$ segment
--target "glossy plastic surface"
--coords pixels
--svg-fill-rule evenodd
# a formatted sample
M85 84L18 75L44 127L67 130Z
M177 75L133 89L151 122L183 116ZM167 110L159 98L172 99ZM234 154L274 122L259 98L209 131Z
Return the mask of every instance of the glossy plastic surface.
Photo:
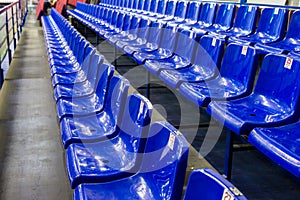
M219 76L214 79L203 82L197 83L183 83L179 89L180 93L193 102L199 106L206 107L213 98L214 101L225 100L230 100L235 99L249 95L252 92L257 66L258 57L257 59L256 54L254 47L238 45L239 44L229 44L226 50L220 71ZM245 47L248 50L244 51Z
M167 200L180 200L183 186L189 148L186 139L176 129L166 122L155 122L150 129L145 152L143 155L142 165L138 173L130 177L106 183L88 184L81 184L75 189L73 198L77 200L82 200L93 199L100 195L104 199L118 199L131 200L135 199L144 200L154 199L158 200L162 199Z
M196 43L196 46L194 50L195 54L191 66L183 69L173 70L175 69L165 69L160 72L160 77L165 83L174 88L179 87L180 84L184 82L199 82L210 79L214 77L218 74L218 68L220 67L221 59L223 55L224 47L224 40L215 38L213 36L205 35L200 40L200 44Z
M110 65L104 64L102 64L99 69L96 76L99 76L98 81L96 84L97 85L94 93L88 96L79 97L63 99L63 98L58 99L56 103L58 119L59 117L60 121L63 117L70 117L83 116L93 114L95 114L103 110L104 103L107 93L110 80L113 75L114 71L114 67ZM75 89L77 89L76 86Z
M64 117L60 123L60 127L62 140L63 145L65 149L72 143L83 143L101 141L110 139L116 136L119 130L120 122L122 118L123 112L125 105L126 98L128 93L129 83L126 79L120 76L113 76L110 81L110 84L106 95L103 112L98 113L91 116L81 117Z
M220 121L224 121L224 125L235 133L238 134L248 134L254 127L263 127L278 126L298 120L300 111L299 107L300 83L300 59L292 59L284 55L274 55L270 54L265 57L263 61L255 88L252 94L246 97L239 99L225 102L219 101L213 101L208 105L207 110L213 117Z
M159 48L158 50L151 52L137 52L133 55L135 60L139 63L143 63L147 60L158 59L162 59L171 57L173 54L174 49L176 44L177 36L177 30L176 26L167 25L165 29L163 31L163 35L160 41Z
M299 33L300 27L300 11L296 11L292 15L288 30L284 39L278 42L273 43L265 45L259 43L255 45L255 47L259 52L264 54L273 53L280 53L284 51L290 51L300 49L300 31Z
M215 3L210 2L206 2L202 4L202 6L201 11L199 15L198 21L196 24L193 20L192 22L181 25L179 25L179 27L184 28L206 28L212 25L214 21L215 17L215 12L217 8L217 4Z
M243 5L239 7L236 15L233 27L229 29L224 31L220 30L216 30L216 34L219 36L227 38L227 37L234 36L245 36L250 34L254 32L255 24L257 19L258 13L258 7L254 6L247 5Z
M184 31L177 33L177 42L174 51L175 54L172 57L164 59L160 59L150 60L146 61L144 67L149 71L154 74L159 74L162 69L179 69L184 68L190 65L192 60L194 50L196 42L196 35L193 31L189 30L184 30Z
M158 49L159 44L163 30L164 24L162 23L152 21L150 25L145 31L149 31L149 33L145 43L140 43L140 45L136 44L137 45L133 45L129 44L129 45L124 47L124 51L128 56L132 56L133 53L138 51L139 52L151 52Z
M205 200L219 200L223 199L236 200L246 200L246 198L233 184L228 181L222 176L216 172L211 169L206 168L202 169L196 170L191 173L189 178L187 188L185 193L184 200L194 200L198 199Z
M67 74L69 75L63 74L54 74L52 77L52 84L54 88L57 84L72 84L80 82L84 82L87 78L88 72L90 68L91 65L90 64L91 59L96 52L96 49L90 46L91 47L87 47L89 52L83 62L80 70L76 72L70 73Z
M110 181L126 177L138 171L141 163L141 156L144 151L146 139L148 135L148 131L151 118L152 106L149 100L140 95L133 94L128 97L125 108L118 136L109 140L100 142L84 144L70 144L66 151L66 165L71 187L76 188L80 183L103 182Z
M88 78L86 81L78 83L71 85L57 85L54 89L54 97L56 101L61 98L72 98L89 95L93 93L98 79L101 72L99 69L100 68L102 63L103 63L103 56L101 56L97 54L96 54L92 57L91 64L91 70L89 70Z
M283 38L284 31L287 23L288 10L287 10L283 8L264 8L262 11L259 21L258 27L255 33L248 36L232 37L230 37L228 41L231 43L232 42L247 43L267 43L274 42L282 38Z
M295 176L300 178L300 142L299 144L300 138L300 124L299 122L287 125L281 127L271 128L256 128L251 132L249 136L248 141L252 144L259 150L275 162L287 170Z
M207 28L205 28L205 30L215 32L220 31L224 31L229 29L230 28L231 28L233 21L233 17L235 13L236 9L236 6L233 4L221 4L218 9L217 14L215 21L213 25Z

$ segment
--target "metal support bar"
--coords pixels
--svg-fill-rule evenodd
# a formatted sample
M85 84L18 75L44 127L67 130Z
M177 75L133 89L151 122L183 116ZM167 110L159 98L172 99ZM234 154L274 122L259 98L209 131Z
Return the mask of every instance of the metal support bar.
M226 147L225 152L224 169L224 174L227 179L227 180L231 181L232 164L233 154L233 133L229 130L227 130L226 133Z
M150 101L150 73L147 69L146 74L146 99L147 97Z

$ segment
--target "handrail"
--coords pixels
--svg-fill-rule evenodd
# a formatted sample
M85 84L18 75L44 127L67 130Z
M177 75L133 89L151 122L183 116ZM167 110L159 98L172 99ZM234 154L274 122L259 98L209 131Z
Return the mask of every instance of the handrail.
M8 5L7 5L0 9L0 89L1 89L4 79L4 72L2 68L2 64L8 57L8 64L11 64L13 51L15 49L20 36L22 22L24 20L24 16L22 16L22 12L21 10L22 8L21 3L19 0L13 2Z
M17 4L19 4L19 1L15 1L17 2L14 2L0 9L0 15L12 7Z

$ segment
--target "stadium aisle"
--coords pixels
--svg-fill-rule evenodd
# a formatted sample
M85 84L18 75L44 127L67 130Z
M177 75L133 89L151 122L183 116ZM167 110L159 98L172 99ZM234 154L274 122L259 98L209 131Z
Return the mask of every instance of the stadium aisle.
M26 24L24 28L4 84L0 97L0 168L1 174L0 199L42 199L46 200L61 199L71 199L71 192L64 168L64 152L59 137L59 128L57 124L55 106L52 95L53 95L50 81L50 77L42 29L38 24L33 15L29 15Z

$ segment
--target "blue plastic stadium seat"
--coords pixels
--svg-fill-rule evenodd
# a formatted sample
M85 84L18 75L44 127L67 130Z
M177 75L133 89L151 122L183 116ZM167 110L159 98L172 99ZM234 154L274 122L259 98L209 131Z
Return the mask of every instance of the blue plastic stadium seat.
M125 46L124 48L124 52L129 56L132 56L134 52L138 51L139 52L151 52L158 49L158 48L162 33L162 30L165 24L158 22L151 21L150 25L146 29L145 31L148 31L148 36L146 40L144 41L147 43L141 42L139 46L138 43L135 43L135 45L130 44Z
M203 82L197 83L185 83L181 84L179 90L185 97L199 106L205 107L209 104L211 100L218 101L230 100L240 98L249 95L252 91L255 76L257 67L257 63L258 59L254 47L244 46L237 44L231 43L226 49L226 50L220 71L219 76L214 79Z
M178 35L176 26L167 25L164 29L161 38L159 46L159 49L156 50L152 52L137 52L133 54L134 59L140 64L144 63L147 60L157 59L161 59L170 58L173 54L174 49L176 44L177 36Z
M144 13L143 11L143 15L148 15L152 13L156 13L157 12L158 4L158 0L150 0L149 5L148 12L146 9Z
M161 70L160 74L160 78L168 85L174 88L179 87L180 84L184 82L199 82L213 78L218 74L218 70L220 66L222 55L223 57L224 45L224 40L215 38L209 35L201 37L199 45L197 42L194 49L195 53L194 57L191 63L192 65L186 68L177 70L171 69L167 69Z
M166 11L166 4L167 0L156 0L158 1L157 3L157 7L155 12L149 13L148 14L149 17L153 17L153 18L161 16L165 16L164 15Z
M178 2L177 0L166 0L165 6L166 4L165 11L163 14L158 13L158 15L152 16L150 15L149 17L155 20L156 19L162 19L173 18L175 14L176 7Z
M192 24L196 24L197 22L201 7L201 2L194 1L190 1L186 12L186 16L183 20L183 18L179 18L169 22L167 23L174 25L174 24L177 25Z
M149 32L149 28L146 28L150 25L151 21L148 19L141 18L139 22L138 21L139 25L140 26L136 27L136 30L133 30L132 34L121 40L118 40L116 43L116 47L121 50L127 45L131 45L131 46L143 44L147 42L147 37Z
M95 91L94 93L87 96L78 97L64 98L59 98L56 103L57 110L57 114L60 121L64 117L68 116L69 117L83 116L88 115L95 114L103 110L104 103L108 89L107 89L111 78L114 72L114 67L106 64L102 64L99 69L96 75L97 79Z
M52 84L54 88L57 84L72 84L85 81L88 79L89 73L93 71L90 63L91 59L94 55L96 53L96 49L93 47L90 46L85 50L89 52L83 62L80 70L76 72L64 74L59 74L57 73L53 74L52 79Z
M149 100L140 95L132 94L127 99L121 124L120 129L116 137L109 140L92 143L74 144L69 145L66 151L66 165L71 187L74 189L81 183L94 183L111 181L129 176L137 172L140 166L142 154L144 152L147 135L151 118L152 106Z
M112 35L112 36L108 38L108 40L111 44L115 45L118 41L129 41L133 40L137 38L138 28L139 27L141 18L135 17L133 16L130 21L130 25L129 30L122 32L121 33L116 35Z
M198 199L205 200L227 200L225 199L232 200L246 200L246 198L233 184L228 181L222 176L216 172L211 169L204 168L204 169L195 170L191 174L189 178L187 188L185 193L184 200L194 200Z
M249 136L248 141L252 144L259 150L275 162L291 173L296 177L300 178L300 145L299 140L300 142L300 124L299 122L287 125L281 127L271 128L256 128L251 132Z
M163 22L178 21L183 21L185 19L187 11L188 5L188 1L183 0L179 0L176 5L176 7L175 11L174 16L169 16L158 20L159 22Z
M217 8L217 4L212 2L207 2L202 4L201 13L200 11L199 17L197 21L191 21L187 23L183 24L180 24L179 27L184 29L195 28L205 28L209 27L213 24L215 17L215 12Z
M294 12L291 18L288 30L284 39L280 41L273 43L267 44L263 44L259 43L255 45L255 47L258 51L258 52L263 54L274 53L281 53L284 51L290 51L300 49L300 11L295 11L297 12Z
M113 76L110 81L110 83L107 94L105 98L104 105L104 110L98 114L95 114L91 116L79 117L66 117L61 120L60 124L61 136L63 145L65 149L72 143L83 143L101 141L110 139L116 136L118 132L124 109L125 105L126 98L128 93L129 83L124 77L118 76Z
M105 33L105 35L103 37L107 40L108 40L112 37L115 37L117 35L123 35L127 33L129 31L131 23L130 23L132 19L133 16L128 14L126 14L123 19L124 19L120 28L113 30L115 31Z
M140 168L138 173L130 177L106 183L84 184L80 184L74 191L73 200L80 200L95 199L101 196L101 198L106 199L138 200L147 200L151 199L160 200L177 200L181 199L184 180L187 164L189 147L185 138L176 129L166 122L156 122L151 125L145 151L143 155L141 168Z
M223 121L225 126L238 135L247 134L255 127L267 127L278 126L294 122L298 120L300 111L299 107L300 83L300 59L290 58L285 55L275 55L269 54L264 58L256 85L252 94L246 97L240 99L229 101L212 101L207 108L208 113L219 121Z
M91 94L94 92L94 88L96 87L100 72L102 72L98 69L100 68L102 63L103 63L103 56L101 56L97 54L95 54L92 58L91 62L92 66L92 70L96 72L97 73L89 73L93 76L88 77L88 78L85 82L76 83L72 85L57 85L54 89L54 97L56 101L61 98L70 99L77 97L86 96Z
M226 3L227 4L221 4L218 9L216 17L214 24L212 24L212 26L201 28L193 28L193 30L199 34L201 34L200 33L204 35L205 34L208 32L212 32L225 31L232 27L233 19L233 17L235 13L236 7L234 4L230 4Z
M252 43L257 43L259 42L264 44L274 42L282 38L283 38L284 31L287 23L288 10L284 8L264 8L262 11L257 29L255 33L248 36L244 36L236 37L234 36L229 38L228 43L234 42L245 43L249 44Z
M110 29L109 29L102 31L99 32L100 36L104 38L105 39L107 39L113 35L117 34L121 32L125 22L126 24L130 18L129 16L121 12L118 15L116 24L114 25L116 26L111 26Z
M241 5L238 9L235 19L233 27L227 30L216 30L216 33L212 32L212 34L218 35L218 37L226 38L233 36L244 36L249 35L254 32L254 29L258 14L258 8L257 6L247 5Z
M145 68L149 71L154 74L159 74L162 69L181 69L189 66L190 65L192 60L193 54L195 52L194 48L196 43L196 35L193 31L189 30L184 30L179 33L176 34L178 34L176 47L175 46L174 53L175 53L172 57L163 59L147 60L144 65Z

